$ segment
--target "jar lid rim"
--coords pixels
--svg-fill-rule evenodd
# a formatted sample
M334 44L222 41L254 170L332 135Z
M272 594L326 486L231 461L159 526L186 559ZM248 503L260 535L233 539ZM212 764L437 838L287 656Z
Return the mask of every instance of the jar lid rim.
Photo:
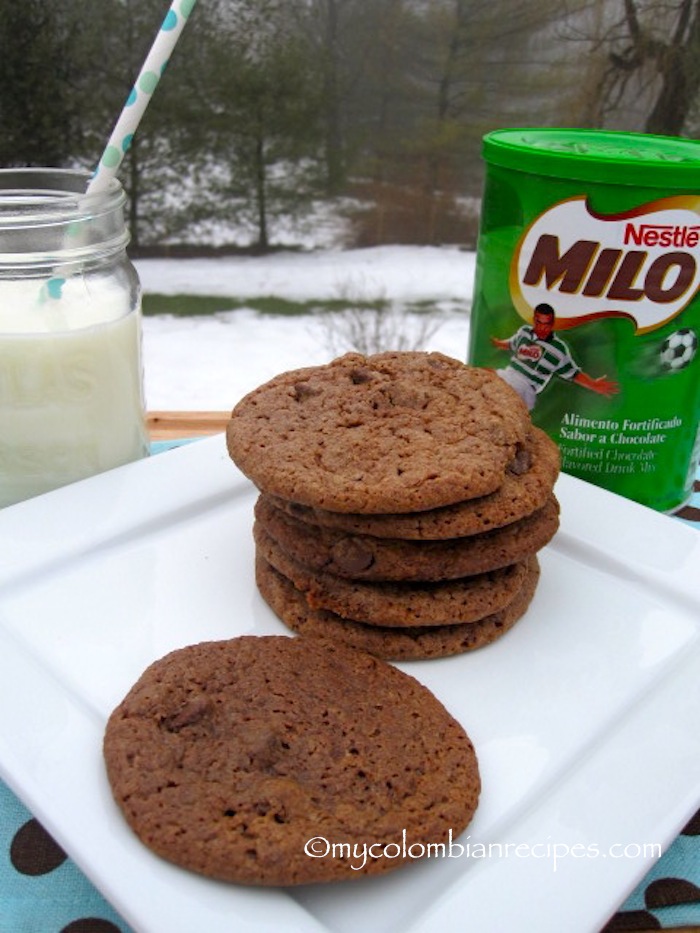
M126 200L126 195L118 179L112 179L106 187L98 192L86 193L91 176L85 171L69 169L0 168L0 228L7 231L56 227L66 228L73 224L92 223L100 218L122 213Z
M73 209L83 213L92 211L97 204L116 206L126 200L123 188L118 178L112 178L104 189L97 192L88 193L88 186L92 176L84 170L63 168L14 167L0 169L0 213L10 213L17 209L28 211L35 209L63 211Z

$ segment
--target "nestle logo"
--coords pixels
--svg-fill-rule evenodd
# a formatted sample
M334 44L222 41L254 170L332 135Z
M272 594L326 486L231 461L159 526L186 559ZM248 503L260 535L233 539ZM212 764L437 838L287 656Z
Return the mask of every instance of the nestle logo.
M649 224L643 223L637 225L628 222L625 227L624 240L624 245L633 244L637 246L654 247L685 247L692 248L697 246L700 241L700 225L687 226L679 225Z

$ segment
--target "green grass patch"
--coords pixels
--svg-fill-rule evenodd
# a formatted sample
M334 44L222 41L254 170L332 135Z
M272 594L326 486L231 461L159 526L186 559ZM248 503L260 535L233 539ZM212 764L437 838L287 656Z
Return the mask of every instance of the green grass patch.
M364 301L360 302L341 299L323 300L316 299L301 302L270 296L247 298L228 296L144 294L142 304L144 316L167 314L178 316L212 315L224 311L233 311L243 309L251 309L261 314L289 316L300 316L323 312L341 312L351 307L377 310L385 303L381 301Z
M144 315L170 314L180 316L207 315L228 309L230 305L228 299L216 296L172 295L154 294L144 294L142 300L142 308Z

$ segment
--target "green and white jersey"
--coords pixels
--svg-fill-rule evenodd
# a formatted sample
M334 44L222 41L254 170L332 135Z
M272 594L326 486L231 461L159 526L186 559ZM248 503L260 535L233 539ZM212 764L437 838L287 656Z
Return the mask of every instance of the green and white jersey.
M581 369L573 359L566 343L553 333L547 339L539 339L530 325L524 325L509 339L509 345L513 355L509 365L526 378L537 393L541 392L555 375L567 380L572 380Z

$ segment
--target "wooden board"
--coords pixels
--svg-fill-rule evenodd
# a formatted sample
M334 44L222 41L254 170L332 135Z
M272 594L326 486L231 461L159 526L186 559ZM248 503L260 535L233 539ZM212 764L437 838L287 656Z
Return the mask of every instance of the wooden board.
M147 426L151 440L169 440L187 437L193 437L211 435L223 432L230 417L230 411L152 411L147 413Z

